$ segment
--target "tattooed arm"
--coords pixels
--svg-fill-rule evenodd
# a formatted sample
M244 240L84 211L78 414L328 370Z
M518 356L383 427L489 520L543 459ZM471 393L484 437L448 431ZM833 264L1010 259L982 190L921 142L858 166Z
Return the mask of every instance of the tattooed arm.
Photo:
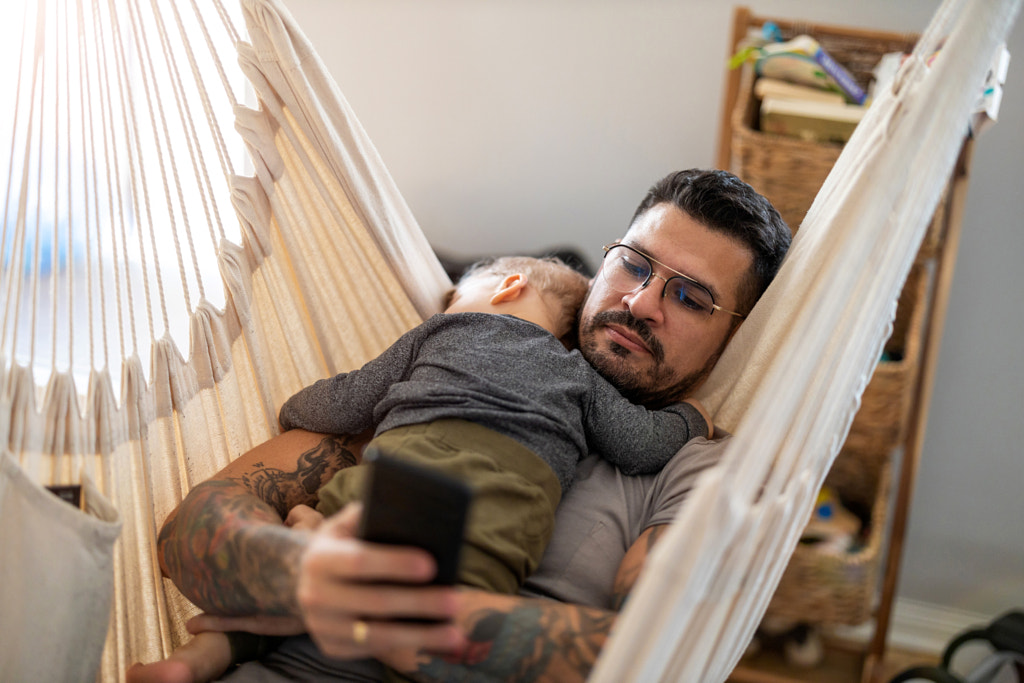
M372 657L397 648L449 652L462 648L465 638L450 621L455 613L457 596L452 588L423 586L437 571L428 553L419 549L365 544L353 538L359 512L352 506L329 518L315 531L300 531L284 527L281 520L297 504L314 505L318 489L340 469L356 463L368 435L331 437L293 429L244 454L209 481L195 487L166 522L157 543L161 567L185 595L207 613L195 626L200 630L239 630L282 635L307 631L322 648L332 648L338 658ZM353 622L362 618L376 622L371 636L363 643L353 643ZM419 618L424 622L394 621L399 616Z
M474 590L461 592L458 621L468 639L468 645L457 658L394 655L385 659L386 663L422 683L479 678L490 681L553 683L584 681L594 665L615 620L615 611L545 600L491 594ZM646 529L627 552L619 568L614 587L615 603L619 609L635 584L649 551L668 526L660 525Z
M228 615L263 614L298 615L295 586L300 557L309 540L309 534L286 529L282 522L291 508L300 503L315 506L317 490L339 470L357 462L365 437L332 437L292 429L240 456L213 478L194 487L165 523L158 538L158 553L161 569L193 603L209 613Z

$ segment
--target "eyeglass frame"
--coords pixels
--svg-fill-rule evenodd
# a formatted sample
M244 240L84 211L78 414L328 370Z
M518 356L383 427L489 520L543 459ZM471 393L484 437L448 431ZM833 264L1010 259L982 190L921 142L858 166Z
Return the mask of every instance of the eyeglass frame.
M621 293L629 293L645 289L650 283L651 279L656 277L664 282L661 298L666 296L668 283L672 280L678 278L704 290L709 295L712 310L706 315L710 319L716 310L745 320L746 315L727 309L715 303L714 296L710 289L696 280L672 268L634 247L620 242L614 242L601 247L605 253L602 262L615 247L623 247L640 256L648 262L650 272L644 282L631 289ZM674 276L667 279L655 272L654 263L674 274Z

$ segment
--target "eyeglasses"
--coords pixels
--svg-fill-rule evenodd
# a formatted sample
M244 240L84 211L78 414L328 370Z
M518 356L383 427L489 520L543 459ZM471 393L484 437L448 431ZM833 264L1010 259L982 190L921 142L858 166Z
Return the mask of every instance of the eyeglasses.
M669 299L673 306L709 317L717 310L742 319L745 315L725 309L714 302L714 297L705 286L628 245L617 243L603 246L605 253L603 266L601 271L608 285L615 290L622 293L632 292L647 287L653 277L661 279L665 282L661 297ZM654 273L654 263L676 274L668 279Z

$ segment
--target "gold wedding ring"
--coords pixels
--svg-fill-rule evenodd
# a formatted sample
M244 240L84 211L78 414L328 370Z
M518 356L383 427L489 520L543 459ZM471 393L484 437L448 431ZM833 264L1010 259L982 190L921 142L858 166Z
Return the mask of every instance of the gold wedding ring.
M352 639L355 644L362 645L367 641L369 632L369 626L364 620L357 620L353 622L352 633Z

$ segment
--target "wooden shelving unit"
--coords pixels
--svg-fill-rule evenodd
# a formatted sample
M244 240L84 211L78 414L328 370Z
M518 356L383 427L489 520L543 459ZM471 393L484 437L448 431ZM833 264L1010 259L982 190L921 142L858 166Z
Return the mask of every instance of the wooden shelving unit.
M892 483L887 527L875 597L870 608L872 635L866 646L839 642L826 642L826 663L821 669L795 670L787 667L780 657L760 656L743 661L729 679L736 683L799 683L809 681L883 683L886 644L899 575L911 501L924 442L936 366L958 249L972 153L972 141L968 138L964 143L940 205L936 211L929 237L917 261L926 269L929 280L924 306L919 360L910 382L909 405L896 446L880 456L891 460L895 452L902 452ZM743 6L734 10L730 51L733 55L750 28L772 21L786 34L809 33L825 44L827 39L858 41L878 41L886 46L917 39L906 34L881 32L830 25L815 25L772 17L756 16ZM727 71L718 143L717 167L734 171L772 199L772 190L758 187L758 183L744 176L743 168L736 168L734 146L739 118L736 102L742 102L740 70ZM807 207L817 192L817 187L807 188ZM851 672L851 679L837 677L838 670ZM784 215L789 223L799 225L799 218ZM812 615L807 615L807 622L816 623Z

